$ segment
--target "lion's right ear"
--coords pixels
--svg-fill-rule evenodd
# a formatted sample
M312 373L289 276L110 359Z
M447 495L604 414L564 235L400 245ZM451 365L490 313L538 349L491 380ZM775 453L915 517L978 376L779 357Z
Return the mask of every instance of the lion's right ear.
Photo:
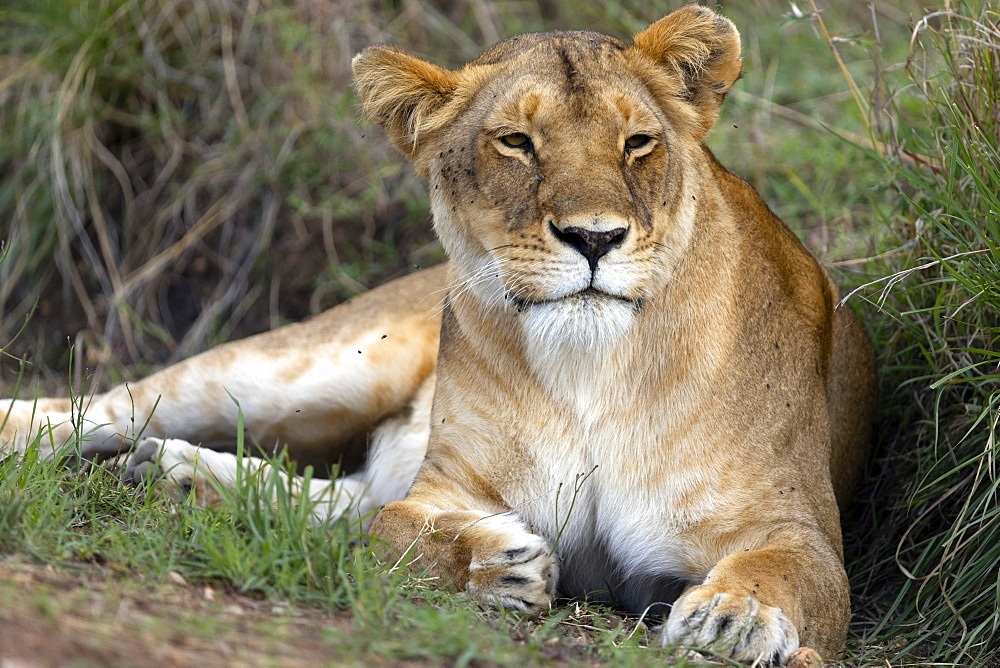
M383 126L394 145L410 159L414 161L421 137L443 127L448 119L442 111L456 89L459 78L456 73L421 60L392 47L378 45L366 48L353 59L352 66L355 82L364 111L369 118Z

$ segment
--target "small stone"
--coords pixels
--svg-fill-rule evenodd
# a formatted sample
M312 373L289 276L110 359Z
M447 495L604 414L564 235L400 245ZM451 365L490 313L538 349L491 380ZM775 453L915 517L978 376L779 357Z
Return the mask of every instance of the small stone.
M787 668L822 668L824 665L823 659L817 651L811 648L805 647L800 647L789 655L787 663Z

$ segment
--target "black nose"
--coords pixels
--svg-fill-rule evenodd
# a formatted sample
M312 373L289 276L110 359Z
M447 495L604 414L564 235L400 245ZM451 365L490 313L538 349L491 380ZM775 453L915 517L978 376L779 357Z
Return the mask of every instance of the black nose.
M552 233L562 242L573 248L586 258L590 266L591 272L595 271L599 259L623 242L627 232L627 228L616 228L606 231L595 231L579 227L568 227L562 230L550 222Z

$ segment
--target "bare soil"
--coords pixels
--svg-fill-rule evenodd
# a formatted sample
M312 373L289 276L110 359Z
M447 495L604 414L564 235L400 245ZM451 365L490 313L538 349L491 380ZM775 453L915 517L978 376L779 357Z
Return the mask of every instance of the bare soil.
M126 576L101 567L74 565L71 571L26 563L19 559L0 560L0 668L32 668L48 666L123 666L138 665L187 666L275 665L287 666L350 665L379 665L387 662L376 657L349 656L350 650L339 646L352 630L354 624L348 616L285 606L205 585L187 583L178 575L166 582L148 583L132 574Z

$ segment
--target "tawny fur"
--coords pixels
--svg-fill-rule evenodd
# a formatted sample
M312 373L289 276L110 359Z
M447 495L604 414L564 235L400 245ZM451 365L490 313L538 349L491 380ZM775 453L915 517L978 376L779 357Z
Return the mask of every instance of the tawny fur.
M428 182L435 226L452 264L402 279L303 324L222 347L91 400L82 425L69 407L48 401L11 403L0 444L19 451L40 429L52 446L82 436L84 457L129 450L158 397L159 404L125 473L134 477L153 467L164 485L186 489L208 480L230 486L237 461L192 445L227 438L235 430L236 400L257 443L286 443L293 458L336 460L349 437L371 432L370 460L359 473L298 492L319 502L319 515L366 514L387 503L369 528L396 560L404 556L488 604L534 611L547 607L555 595L586 596L636 610L669 603L664 642L709 646L738 660L782 663L801 644L831 656L843 645L850 611L837 508L849 500L868 446L874 400L873 361L868 340L824 271L746 183L725 170L702 144L741 69L739 37L731 22L693 5L661 19L626 44L596 33L550 33L507 39L458 72L443 69L388 47L369 47L353 61L363 107ZM250 458L247 469L268 466Z

